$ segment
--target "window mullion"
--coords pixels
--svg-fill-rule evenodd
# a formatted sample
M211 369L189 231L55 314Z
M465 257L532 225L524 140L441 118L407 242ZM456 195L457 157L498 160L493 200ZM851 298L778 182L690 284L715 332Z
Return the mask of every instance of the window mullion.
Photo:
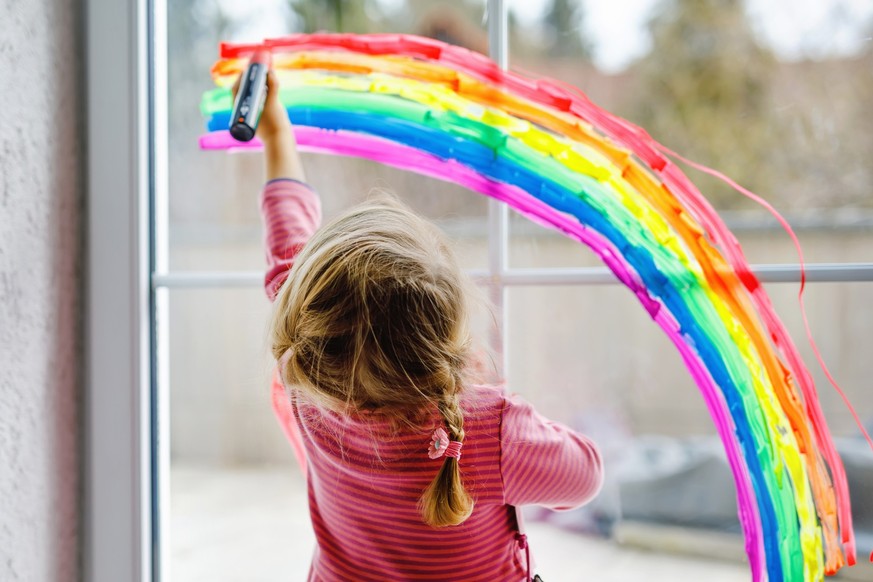
M488 267L490 278L490 297L495 313L495 324L491 337L491 347L494 352L498 374L505 379L507 377L508 317L507 291L502 277L508 266L509 238L509 208L503 203L491 198L488 208L488 242L489 256ZM488 24L489 52L492 59L503 69L508 68L508 10L505 0L488 0Z
M519 268L505 269L500 274L499 281L503 287L522 286L582 286L619 284L618 280L607 267L571 267L567 268ZM196 271L192 272L176 272L153 275L154 288L200 289L215 288L256 288L263 285L263 271ZM854 283L873 282L873 263L813 263L805 266L804 270L807 283ZM762 283L799 283L801 271L800 264L763 264L751 265L751 270ZM465 272L478 284L491 287L495 281L490 268L469 269Z

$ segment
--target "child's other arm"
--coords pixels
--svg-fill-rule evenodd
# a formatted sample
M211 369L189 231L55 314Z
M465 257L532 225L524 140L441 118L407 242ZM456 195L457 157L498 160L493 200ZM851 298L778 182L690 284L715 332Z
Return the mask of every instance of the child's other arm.
M501 427L501 473L503 478L505 502L511 505L540 505L555 509L572 509L590 501L601 489L603 478L603 466L599 450L593 441L561 424L549 420L538 414L530 404L517 397L506 398Z

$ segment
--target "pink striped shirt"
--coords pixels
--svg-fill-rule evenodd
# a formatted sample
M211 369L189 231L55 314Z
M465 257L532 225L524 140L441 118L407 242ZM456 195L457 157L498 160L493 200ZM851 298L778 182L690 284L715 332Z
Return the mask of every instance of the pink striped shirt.
M417 510L417 501L444 461L427 457L431 431L442 423L435 412L428 430L395 432L385 422L365 414L352 418L317 409L291 392L290 413L302 435L308 461L308 488L311 517L317 541L309 581L520 581L526 578L527 565L516 538L517 528L515 506L533 504L559 509L570 509L591 500L602 484L602 462L595 444L586 437L540 416L529 404L494 387L469 386L461 399L466 433L460 464L462 480L476 503L472 515L460 526L436 529L423 524ZM289 180L269 182L263 191L261 206L265 223L269 267L265 283L268 295L274 299L298 251L320 224L319 198L304 184Z

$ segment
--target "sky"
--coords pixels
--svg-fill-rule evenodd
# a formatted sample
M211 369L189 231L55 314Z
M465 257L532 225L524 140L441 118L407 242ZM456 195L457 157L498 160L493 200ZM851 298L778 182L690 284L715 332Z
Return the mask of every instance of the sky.
M746 0L747 11L754 28L762 40L773 49L779 58L786 60L813 59L849 55L857 52L873 41L870 36L873 29L873 0ZM650 43L646 30L649 14L659 0L581 0L585 17L582 31L593 44L595 64L605 72L619 72L648 51ZM222 7L230 15L246 16L258 14L239 35L248 40L285 34L287 7L285 0L250 0L244 3L221 0ZM506 0L520 24L536 22L551 0ZM403 0L379 0L388 10L403 6Z

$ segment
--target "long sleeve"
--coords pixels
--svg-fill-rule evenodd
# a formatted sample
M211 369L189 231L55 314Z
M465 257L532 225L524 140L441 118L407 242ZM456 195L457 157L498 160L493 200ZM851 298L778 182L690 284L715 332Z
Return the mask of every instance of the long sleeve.
M593 441L558 423L549 420L538 414L530 404L515 396L506 399L501 425L501 474L503 479L505 502L511 505L540 505L555 509L571 509L590 501L600 490L603 480L603 467L600 453Z
M265 277L265 291L272 302L285 280L297 254L321 224L321 210L319 198L307 184L291 179L279 179L268 182L261 192L260 207L265 230L265 245L267 260L267 271Z
M273 302L285 280L297 254L321 224L321 211L319 198L308 185L293 179L279 179L267 182L260 195L260 206L265 232L265 244L267 267L264 283L267 296ZM293 449L304 475L306 474L306 455L291 407L277 370L272 382L271 392L273 409L280 424Z

